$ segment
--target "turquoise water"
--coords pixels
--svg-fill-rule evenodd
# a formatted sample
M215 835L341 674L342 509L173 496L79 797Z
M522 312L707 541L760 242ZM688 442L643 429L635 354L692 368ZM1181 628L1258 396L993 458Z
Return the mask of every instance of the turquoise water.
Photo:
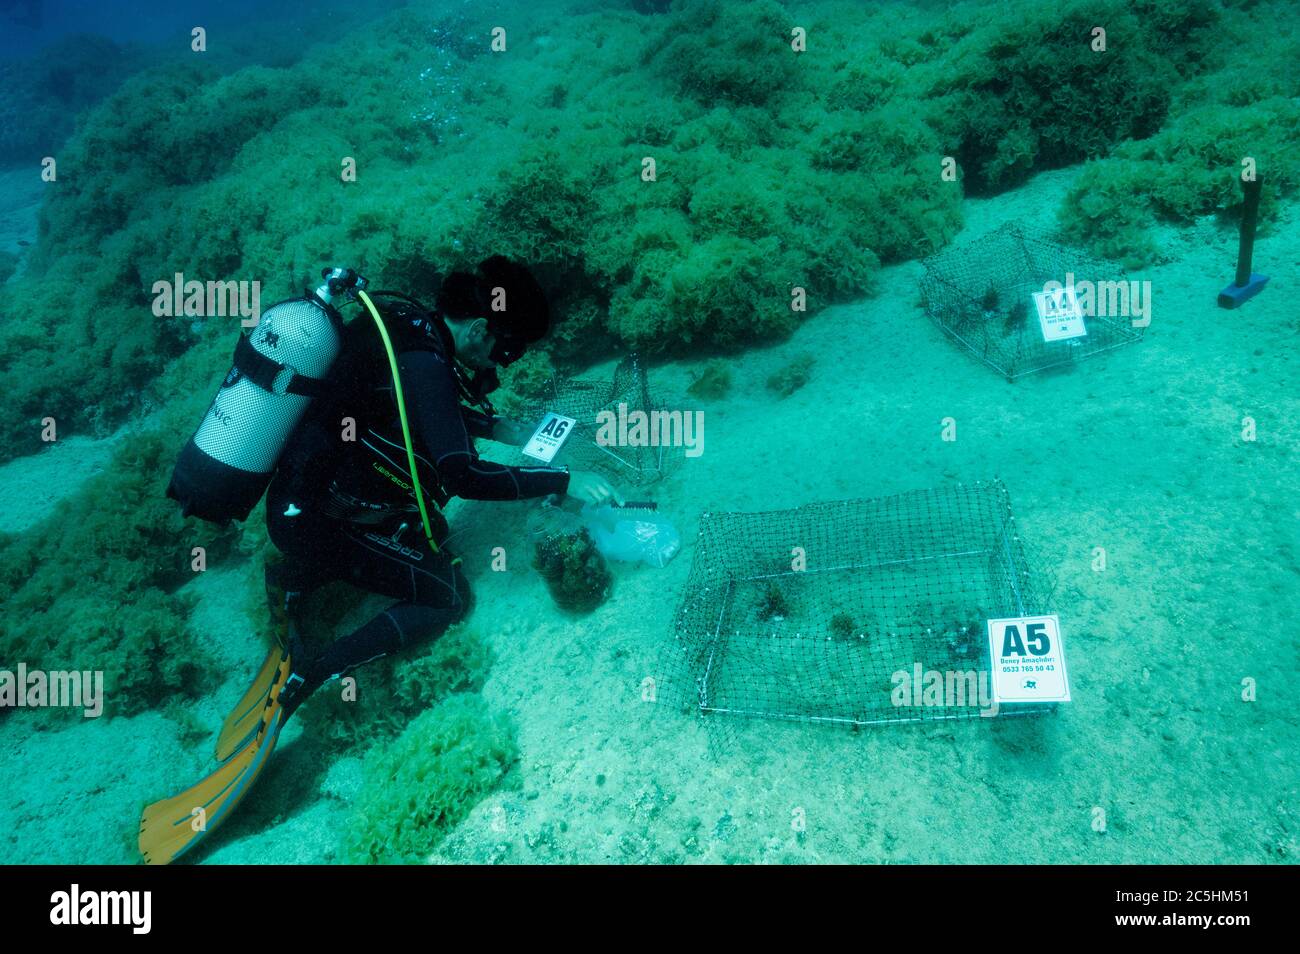
M139 811L211 772L216 733L261 663L271 638L261 573L273 554L261 513L224 530L181 518L164 493L173 464L229 366L239 314L156 315L156 281L259 281L264 305L298 293L328 265L354 266L381 286L430 297L437 275L500 251L530 264L551 297L554 333L506 375L496 403L531 424L551 409L585 424L558 459L606 475L629 500L653 500L682 543L664 566L609 561L609 593L589 612L562 611L534 563L536 531L569 521L530 502L453 501L445 512L476 601L470 617L432 644L357 670L355 687L329 683L292 719L252 793L184 860L202 863L1291 863L1295 857L1297 548L1296 215L1299 21L1291 4L1073 2L1045 12L1034 4L674 3L422 4L342 10L212 18L203 53L190 48L203 9L112 19L50 5L0 77L18 124L0 145L0 389L4 394L0 670L102 673L102 714L81 706L0 708L5 862L136 863ZM894 706L894 672L988 669L988 647L962 626L1041 612L1058 616L1071 699L1034 716L948 719L959 708ZM698 419L702 439L652 456L596 446L587 414L635 351L652 406ZM1081 282L1134 281L1126 312L1086 316L1081 343L1045 342L1031 294L1069 270ZM1244 170L1264 181L1254 268L1270 282L1238 310L1215 304L1236 268ZM312 599L308 623L319 640L350 632L391 602L338 583ZM1011 507L950 503L998 479ZM733 512L749 530L705 547L710 525ZM929 280L938 253L956 269L942 298ZM824 502L878 501L859 522ZM515 464L516 449L482 441L482 456ZM990 246L1013 225L1029 246Z

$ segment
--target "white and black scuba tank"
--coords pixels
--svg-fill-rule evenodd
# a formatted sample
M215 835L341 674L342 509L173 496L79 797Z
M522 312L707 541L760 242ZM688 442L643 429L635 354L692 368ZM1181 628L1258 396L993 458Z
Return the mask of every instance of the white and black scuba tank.
M286 443L314 398L323 393L327 376L340 350L343 319L330 302L332 293L348 286L330 280L313 294L279 303L266 310L250 333L239 337L232 365L200 425L179 456L166 494L181 503L183 513L220 524L246 519L267 488ZM364 287L364 280L348 273ZM344 270L326 270L327 276Z

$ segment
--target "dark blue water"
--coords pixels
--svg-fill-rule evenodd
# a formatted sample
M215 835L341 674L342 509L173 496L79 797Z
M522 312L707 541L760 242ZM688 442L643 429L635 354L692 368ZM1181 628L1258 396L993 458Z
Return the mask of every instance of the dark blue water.
M227 0L223 3L201 2L161 3L151 0L4 0L0 5L0 56L7 58L20 57L35 52L71 34L90 33L121 42L162 42L186 34L193 25L202 25L211 30L240 25L256 15L259 9L274 8L274 4L261 3L256 0Z
M290 66L319 42L342 43L365 23L405 4L387 0L346 3L341 0L306 3L235 0L164 3L157 0L0 0L0 170L30 166L59 147L71 133L78 117L143 69L202 58L202 64L224 74L254 64L276 67ZM200 52L192 48L194 28L204 28L206 48Z
M75 34L90 34L125 44L179 44L186 49L191 28L202 25L214 41L222 32L232 35L258 29L274 28L281 37L297 32L305 37L319 33L329 23L344 24L367 18L375 12L404 5L396 2L319 2L315 3L271 2L264 0L195 0L172 2L153 0L0 0L0 60L22 59Z

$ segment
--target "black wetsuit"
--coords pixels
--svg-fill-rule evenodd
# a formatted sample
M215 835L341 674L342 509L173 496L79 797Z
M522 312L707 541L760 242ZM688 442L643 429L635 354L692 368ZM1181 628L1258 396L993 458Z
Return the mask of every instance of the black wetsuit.
M377 617L307 660L295 658L294 670L305 680L298 701L322 682L366 662L438 635L469 611L470 592L459 562L442 544L449 529L438 508L452 497L488 500L512 500L566 492L569 478L565 470L543 467L508 467L479 459L472 438L490 436L494 419L462 405L453 362L455 345L443 321L397 303L384 314L398 360L404 400L424 498L439 550L427 544L413 490L388 359L373 321L364 311L345 328L343 349L330 374L329 397L317 399L289 441L267 496L267 521L270 538L287 559L267 579L292 598L336 579L398 600Z

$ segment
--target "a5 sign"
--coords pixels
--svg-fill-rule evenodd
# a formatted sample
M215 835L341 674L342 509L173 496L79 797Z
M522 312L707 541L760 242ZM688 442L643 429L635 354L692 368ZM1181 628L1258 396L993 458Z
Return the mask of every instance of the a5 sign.
M988 620L993 695L998 703L1037 702L1063 702L1071 700L1058 615L1053 614Z

